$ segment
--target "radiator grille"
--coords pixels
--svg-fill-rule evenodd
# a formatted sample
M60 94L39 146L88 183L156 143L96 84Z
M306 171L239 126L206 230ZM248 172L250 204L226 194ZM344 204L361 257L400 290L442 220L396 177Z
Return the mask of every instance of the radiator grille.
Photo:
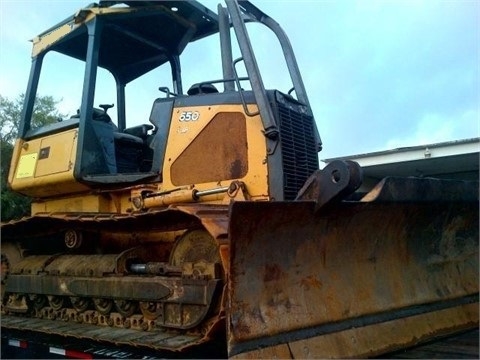
M298 192L310 175L319 168L318 154L316 150L315 137L315 130L313 124L313 117L305 113L305 106L300 104L293 100L290 102L286 95L277 93L274 109L275 109L280 129L283 170L284 196L284 200L294 200Z

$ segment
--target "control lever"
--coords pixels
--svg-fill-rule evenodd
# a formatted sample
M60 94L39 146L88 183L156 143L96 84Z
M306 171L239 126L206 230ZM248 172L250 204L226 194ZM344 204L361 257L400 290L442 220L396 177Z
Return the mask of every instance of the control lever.
M108 109L113 108L114 106L114 104L100 104L99 107L103 109L105 114L107 114Z

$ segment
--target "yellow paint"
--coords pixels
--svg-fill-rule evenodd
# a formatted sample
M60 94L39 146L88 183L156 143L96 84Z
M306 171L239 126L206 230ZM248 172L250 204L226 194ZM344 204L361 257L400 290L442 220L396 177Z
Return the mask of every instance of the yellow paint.
M10 187L13 182L14 177L16 174L16 170L18 167L20 156L22 149L24 149L25 141L22 139L16 139L15 143L10 164L8 176L8 184Z
M73 194L58 197L34 200L31 207L31 213L34 214L42 212L80 212L103 213L127 213L132 211L131 194L129 189L119 190L119 191L99 193L94 194L90 192Z
M268 186L267 151L265 137L262 132L263 128L260 116L250 117L246 116L247 144L248 148L248 172L243 178L224 181L226 180L197 184L173 184L171 180L171 174L170 169L173 163L201 132L216 115L221 112L236 112L245 113L241 104L236 105L190 106L179 108L175 108L173 112L163 168L163 184L160 184L159 190L166 191L177 188L184 185L194 185L196 190L204 190L216 188L222 186L228 186L232 181L237 180L244 182L248 193L253 200L267 200L269 195ZM200 113L197 121L181 121L180 117L184 111L195 112ZM208 152L215 149L205 149L205 156L208 156ZM258 109L252 106L251 112ZM204 201L208 199L201 199Z
M82 195L70 196L65 198L55 199L51 199L44 201L33 202L31 207L32 215L41 212L112 212L111 206L111 202L108 196L87 194L80 194Z
M153 183L134 188L109 192L109 197L89 197L91 193L90 187L77 181L73 174L77 148L77 128L64 131L28 141L20 140L16 144L9 181L13 190L41 200L32 204L32 212L57 211L127 212L131 210L130 196L141 189L151 193ZM191 186L198 191L214 189L230 185L232 181L238 180L245 184L247 193L252 200L268 200L268 172L266 160L266 143L262 131L263 127L259 116L246 117L248 171L242 178L191 184L181 184L181 186ZM174 162L219 112L243 112L242 105L218 105L216 106L206 106L188 107L188 111L197 111L200 115L198 121L182 122L179 117L186 108L175 109L173 115L163 168L163 183L156 184L157 191L166 191L179 188L178 184L173 185L170 175L170 167ZM200 202L223 203L229 199L225 193L201 197ZM205 149L206 155L213 149Z
M35 168L37 161L37 153L29 153L31 154L26 154L21 156L19 161L18 168L16 175L16 179L21 179L31 177L34 175Z
M69 23L59 27L47 33L37 37L33 39L32 57L36 56L40 53L46 50L54 44L79 27L80 25L75 24L74 21L69 22Z
M48 151L48 157L43 159L39 156L37 167L35 173L35 177L46 176L57 173L66 172L70 170L72 166L72 160L70 155L75 152L74 144L76 148L76 139L77 133L75 129L64 133L61 133L41 139L40 151L44 150Z
M40 54L40 53L48 51L53 46L59 42L65 37L75 32L84 32L87 30L82 26L84 25L98 16L108 15L123 14L137 12L140 10L134 8L123 7L125 8L87 8L78 10L72 20L46 33L39 35L33 39L32 58ZM143 11L164 10L168 8L161 6L152 6L150 7L145 7L139 11Z
M64 194L84 192L88 187L76 181L73 175L73 169L75 161L77 142L77 129L72 129L63 132L27 141L17 141L14 153L17 158L12 159L12 164L11 171L14 175L9 177L10 185L13 190L32 197L41 197L58 196ZM45 155L40 156L41 152Z

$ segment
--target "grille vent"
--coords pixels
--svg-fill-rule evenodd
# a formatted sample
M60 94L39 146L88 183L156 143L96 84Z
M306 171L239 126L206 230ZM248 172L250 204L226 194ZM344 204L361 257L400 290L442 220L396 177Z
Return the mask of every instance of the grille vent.
M307 110L305 105L298 103L295 99L276 91L273 109L280 128L280 134L282 154L284 193L284 200L294 200L298 192L310 175L319 168L318 154L316 148L313 123L314 119L311 115L307 114Z

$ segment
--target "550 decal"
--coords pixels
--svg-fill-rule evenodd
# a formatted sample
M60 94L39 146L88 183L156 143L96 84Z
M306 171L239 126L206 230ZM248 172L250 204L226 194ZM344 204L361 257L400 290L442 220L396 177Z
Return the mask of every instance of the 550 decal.
M181 112L179 119L180 122L185 122L196 121L199 119L200 115L201 114L197 111L185 111Z

